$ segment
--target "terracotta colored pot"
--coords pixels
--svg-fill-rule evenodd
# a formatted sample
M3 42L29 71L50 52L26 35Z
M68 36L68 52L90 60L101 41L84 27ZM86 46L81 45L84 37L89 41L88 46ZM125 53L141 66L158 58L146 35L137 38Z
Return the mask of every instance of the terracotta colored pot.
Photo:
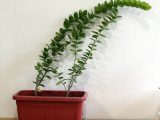
M82 113L83 103L86 99L87 95L87 93L83 91L71 91L70 93L70 97L65 97L66 92L64 91L43 91L36 96L34 96L34 91L32 90L23 90L14 95L13 98L16 102L18 111L18 114L19 120L82 120Z

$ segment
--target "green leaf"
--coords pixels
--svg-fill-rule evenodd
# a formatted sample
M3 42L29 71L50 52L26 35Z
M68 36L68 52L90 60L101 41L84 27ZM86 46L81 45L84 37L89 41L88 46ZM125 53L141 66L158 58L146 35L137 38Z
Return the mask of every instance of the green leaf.
M93 48L89 45L87 46L91 49Z
M105 28L105 30L110 30L107 28Z
M73 71L73 69L68 69L69 71Z
M115 15L112 13L108 14L113 18L111 19L115 19Z
M57 71L56 70L52 70L53 73L56 74L57 74Z
M51 59L47 59L47 63L50 64L52 63L52 60Z
M47 75L45 77L49 79L51 79L51 77Z
M33 81L33 83L37 84L37 82Z
M102 29L97 30L100 32L101 32L104 30Z
M60 53L56 53L59 55L63 55L63 54L59 52Z
M113 19L112 21L111 19L111 22L115 22L115 23L117 22Z
M45 50L43 51L48 52L48 49L46 48L43 49Z
M82 49L78 49L77 52L79 52L84 51Z
M84 64L84 62L79 60L78 63L83 64Z
M40 62L37 62L37 66L40 67L41 67L41 66Z
M45 87L45 85L41 84L39 84L40 86Z
M91 21L88 23L93 24L96 22Z
M62 72L57 75L60 76L64 73Z
M110 22L105 18L103 18L106 23L108 24ZM108 18L111 20L111 18L109 16Z
M69 49L70 51L75 52L75 49Z
M35 68L35 70L39 70L39 67L38 66L34 66Z
M84 10L83 13L84 16L88 15L87 14L87 10Z
M95 31L91 31L91 32L97 34L95 35L99 34L99 33Z
M74 18L77 19L78 19L78 13L76 11L74 14Z
M75 44L70 45L74 48L78 45Z
M102 24L105 26L108 25L107 22L103 21L102 20Z
M84 26L84 29L90 29L90 27Z
M43 59L44 59L44 56L40 55L38 56Z
M56 83L57 86L61 84L63 82L59 81Z
M65 77L59 77L59 79L63 79Z
M101 25L98 26L103 29L105 28Z
M93 17L100 18L102 18L100 16L96 15Z
M69 28L70 25L68 20L66 18L63 24L65 28Z
M79 33L80 38L81 37L85 37L85 33L81 33L83 32Z
M74 18L71 14L69 17L69 21L70 23L74 21Z
M59 60L54 59L52 60L57 62Z
M99 43L103 43L102 42L98 40L97 42Z
M60 27L59 31L62 35L63 34L67 31L65 29L61 28Z
M93 50L98 50L94 48Z
M56 34L59 38L61 35L59 32L56 32Z
M83 25L84 24L80 23L76 26L77 30L82 31L83 27Z
M46 68L43 68L44 71L47 72L49 71L47 67L48 67L48 64L45 65Z
M70 35L68 35L68 38L71 40L72 39Z
M93 41L95 41L95 39L91 38L89 38Z
M82 10L79 10L79 17L83 17L83 13Z
M97 38L99 36L97 35L92 35L93 38Z
M99 35L102 37L107 37L105 35L101 34Z
M94 58L90 56L89 59L93 59Z
M84 53L83 56L87 57L89 56Z
M44 52L43 53L44 58L47 58L49 56L48 53Z
M110 4L113 5L114 4L113 0L110 0Z
M84 42L82 41L78 41L77 44L82 44Z

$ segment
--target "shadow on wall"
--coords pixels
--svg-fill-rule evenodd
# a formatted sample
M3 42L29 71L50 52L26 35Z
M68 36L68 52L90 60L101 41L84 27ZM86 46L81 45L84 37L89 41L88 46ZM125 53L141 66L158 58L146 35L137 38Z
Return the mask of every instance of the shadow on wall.
M85 89L87 90L89 94L89 98L87 104L89 106L91 106L91 108L89 108L88 107L87 112L96 118L97 116L100 118L102 116L108 119L114 119L113 117L116 113L116 116L121 116L121 114L126 114L129 110L131 114L131 118L137 115L133 115L134 113L138 114L134 110L143 108L142 111L145 107L147 109L153 102L157 103L153 94L156 92L154 91L145 93L147 94L143 96L138 98L138 101L133 102L126 108L123 100L122 104L121 105L120 101L115 102L116 100L112 102L116 104L120 104L121 107L123 107L125 108L119 109L123 111L118 111L118 107L115 105L109 105L109 103L110 101L106 104L102 104L102 101L108 101L105 96L107 95L102 96L109 85L107 84L111 81L106 80L108 74L109 77L110 65L109 65L104 64L105 65L98 69L97 68L100 60L103 66L103 63L102 62L106 62L110 63L110 60L114 59L112 57L112 53L111 53L113 48L117 41L116 40L112 41L108 41L113 37L117 37L112 35L109 31L106 36L107 36L107 41L108 43L106 44L106 41L103 41L105 44L102 44L101 48L95 53L96 59L89 63L87 70L79 79L78 81L79 81L78 85L80 85L80 89ZM131 8L126 10L126 8L122 8L120 11L120 14L123 14L122 17L123 20L123 15L134 20L137 23L144 29L142 30L149 30L150 28L144 17L139 11L135 11L134 8ZM104 73L100 74L97 78L94 73L91 71L99 70L101 69L105 69ZM111 108L117 111L114 115L110 114L110 111L106 109L107 107L107 105L108 103L108 106L116 108ZM107 57L108 58L107 61L101 61L104 57L102 54L103 54L104 48L106 51L108 56L104 56ZM152 107L149 111L148 109L148 113L155 110L156 105L153 105L153 110ZM128 74L126 73L128 72L124 73L121 71L123 73L118 73L124 75L124 76L121 77L126 77L125 79L127 79ZM111 30L111 31L116 30L116 25L113 24ZM97 79L96 83L90 84L92 81L92 78ZM100 99L98 98L97 94L101 95ZM150 118L153 116L146 116L146 118ZM116 80L120 79L116 77ZM147 113L147 111L146 110L144 114ZM105 78L106 79L101 79L101 78ZM88 116L89 118L91 117L89 116ZM95 77L90 77L93 76ZM90 85L88 86L89 83ZM149 106L144 106L147 105ZM109 43L109 47L108 45Z
M146 12L142 10L138 9L138 11L136 8L136 10L133 8L129 8L123 7L125 8L120 8L120 13L118 14L122 15L122 19L123 19L123 15L131 19L132 20L133 20L140 25L143 29L144 30L149 30L149 25L146 21L145 18L146 16L148 20L147 14L148 16L150 13L151 12ZM141 14L144 13L146 14Z

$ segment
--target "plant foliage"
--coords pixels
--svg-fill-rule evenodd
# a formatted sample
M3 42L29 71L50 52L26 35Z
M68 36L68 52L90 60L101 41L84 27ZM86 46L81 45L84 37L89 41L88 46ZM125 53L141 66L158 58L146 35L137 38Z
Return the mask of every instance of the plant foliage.
M100 38L101 37L106 37L103 33L104 30L108 30L108 25L111 23L116 22L116 19L120 17L118 14L118 7L122 7L126 6L138 8L145 10L149 10L152 8L151 7L148 3L137 0L112 0L109 2L105 1L104 3L100 4L98 4L90 13L86 10L80 10L71 15L66 19L64 20L63 27L58 30L60 31L56 32L56 33L54 38L52 39L50 44L46 44L45 48L43 50L41 55L39 55L40 59L40 61L36 63L35 69L37 70L37 74L36 81L34 81L35 85L36 85L35 90L35 94L36 96L40 86L44 87L43 81L47 79L51 79L53 74L58 80L56 84L57 85L63 85L66 91L67 91L66 96L69 96L69 92L73 85L76 81L78 76L81 75L86 68L86 65L88 60L93 58L93 51L96 50L97 43L101 43ZM63 55L66 49L68 49L73 53L74 57L73 66L67 70L69 71L68 75L71 77L67 78L64 78L63 72L59 72L58 66L57 68L56 65L59 62L58 57ZM84 42L82 38L85 38L87 32L93 28L90 26L95 26L95 25L99 27L95 30L90 32L92 35L90 39L90 42L86 50L82 50L80 45ZM82 56L78 58L78 56L81 52ZM99 21L99 23L96 22Z

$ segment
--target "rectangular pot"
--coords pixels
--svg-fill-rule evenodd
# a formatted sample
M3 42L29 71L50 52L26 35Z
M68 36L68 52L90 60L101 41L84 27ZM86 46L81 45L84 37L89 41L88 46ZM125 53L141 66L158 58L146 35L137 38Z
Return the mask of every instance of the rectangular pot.
M82 120L82 113L83 103L86 99L87 93L83 91L71 91L69 97L65 97L66 91L43 91L38 94L38 96L34 96L34 91L32 90L22 90L24 91L20 91L13 96L13 99L16 100L17 108L18 112L18 116L19 120Z

